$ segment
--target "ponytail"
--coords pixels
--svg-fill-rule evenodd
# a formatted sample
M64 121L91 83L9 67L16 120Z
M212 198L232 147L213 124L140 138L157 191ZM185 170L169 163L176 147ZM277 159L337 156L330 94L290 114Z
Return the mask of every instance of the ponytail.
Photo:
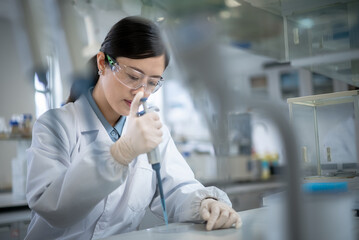
M97 55L95 55L89 60L87 64L87 68L86 68L88 72L86 75L85 79L75 79L72 85L70 90L70 94L66 102L67 103L74 102L91 87L95 86L99 78L98 74L97 61Z

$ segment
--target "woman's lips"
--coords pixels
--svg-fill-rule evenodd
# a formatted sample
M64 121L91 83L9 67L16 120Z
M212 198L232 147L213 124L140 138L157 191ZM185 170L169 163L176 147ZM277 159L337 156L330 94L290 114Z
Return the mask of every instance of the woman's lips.
M125 101L130 108L132 101L125 100Z

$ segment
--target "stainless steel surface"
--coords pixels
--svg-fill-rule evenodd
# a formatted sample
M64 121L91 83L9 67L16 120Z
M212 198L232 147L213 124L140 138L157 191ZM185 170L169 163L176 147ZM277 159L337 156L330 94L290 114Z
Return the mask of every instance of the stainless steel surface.
M276 213L266 207L239 212L243 222L242 228L238 229L233 228L210 231L205 231L205 224L181 223L177 223L169 224L168 227L162 226L157 227L134 232L116 235L108 238L104 238L103 240L114 240L118 239L135 240L140 240L144 239L149 240L187 240L191 239L202 240L213 240L217 239L226 240L253 240L276 239L279 233L274 232L284 226L277 226L281 222L277 220L279 212L275 216L270 214ZM353 218L353 230L354 234L359 240L359 218Z
M218 239L227 240L234 239L239 240L250 239L255 240L264 239L265 231L265 223L264 214L266 214L267 210L266 208L260 208L239 213L243 222L243 226L239 229L232 228L228 229L209 231L205 230L205 224L183 223L177 223L169 224L168 227L162 226L124 234L118 235L104 239L109 240L114 240L118 239L137 240L143 239L150 240L179 240L186 239L207 240Z

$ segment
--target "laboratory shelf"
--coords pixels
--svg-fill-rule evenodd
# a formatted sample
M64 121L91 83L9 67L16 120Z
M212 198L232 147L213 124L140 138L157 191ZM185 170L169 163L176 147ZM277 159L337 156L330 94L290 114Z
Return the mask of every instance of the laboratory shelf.
M11 192L7 192L5 193L0 193L0 209L10 208L19 207L28 207L26 199L20 199L14 198L12 193Z
M24 209L26 210L21 210L8 212L2 213L0 215L0 225L5 224L13 223L18 222L29 222L31 218L31 210L29 209Z
M19 141L26 140L30 140L33 138L30 136L0 136L0 141Z

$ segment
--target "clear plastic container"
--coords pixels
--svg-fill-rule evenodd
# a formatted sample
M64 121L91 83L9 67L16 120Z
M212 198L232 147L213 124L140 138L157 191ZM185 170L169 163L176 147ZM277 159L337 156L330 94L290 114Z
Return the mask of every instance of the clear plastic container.
M305 176L346 177L353 177L358 173L359 159L359 129L359 90L334 93L288 99L291 122L297 134L298 140L298 149L300 150L304 168Z

